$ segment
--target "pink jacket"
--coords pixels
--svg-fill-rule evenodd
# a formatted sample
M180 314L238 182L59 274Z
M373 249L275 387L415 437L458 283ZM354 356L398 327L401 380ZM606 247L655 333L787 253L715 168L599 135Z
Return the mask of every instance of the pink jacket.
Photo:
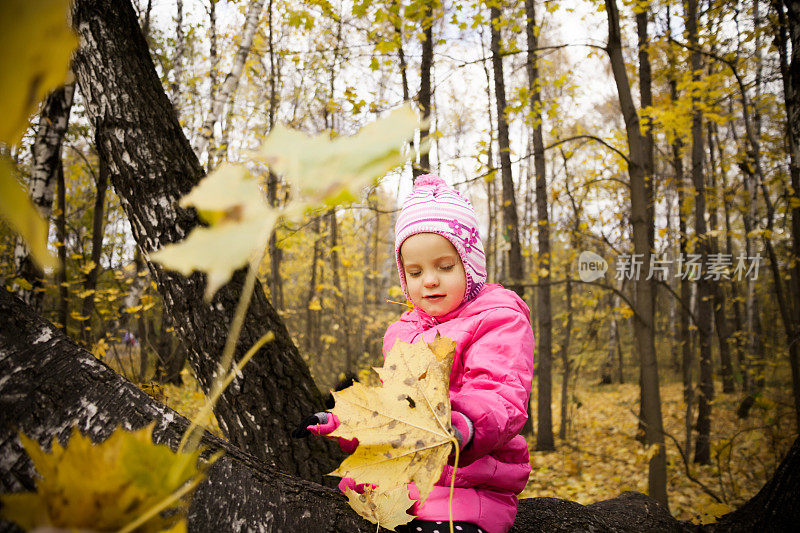
M455 356L451 373L449 393L452 409L468 416L474 424L474 437L461 453L456 475L453 508L453 519L473 523L490 533L505 533L513 524L517 509L517 494L523 490L531 472L526 439L518 434L526 420L532 381L534 342L529 308L515 293L498 285L486 284L476 297L442 317L433 317L416 308L404 313L399 320L389 326L384 337L383 350L388 353L397 339L413 343L423 337L427 343L433 341L437 332L456 341ZM416 506L415 513L422 520L448 520L448 502L452 466L447 465L441 477L422 506Z

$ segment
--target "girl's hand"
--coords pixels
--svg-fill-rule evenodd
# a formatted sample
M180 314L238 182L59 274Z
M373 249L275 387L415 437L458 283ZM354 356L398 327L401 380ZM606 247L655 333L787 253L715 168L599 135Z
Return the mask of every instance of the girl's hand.
M319 412L304 419L296 429L292 431L291 436L294 438L302 438L307 437L312 434L321 435L326 435L334 431L339 424L338 418L331 413L325 412Z
M470 442L474 433L473 422L464 414L457 411L451 411L451 425L453 429L455 438L459 441L459 450L463 450Z

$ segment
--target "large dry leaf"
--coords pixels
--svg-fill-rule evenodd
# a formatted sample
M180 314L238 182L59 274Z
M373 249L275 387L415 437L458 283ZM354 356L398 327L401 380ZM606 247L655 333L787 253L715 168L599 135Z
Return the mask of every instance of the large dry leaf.
M346 459L332 475L355 478L356 482L374 484L387 489L391 486L413 482L418 486L421 501L425 500L441 474L454 441L450 424L450 406L448 396L450 368L454 343L448 339L438 339L432 343L433 350L422 340L412 344L398 340L386 357L383 368L376 369L382 381L381 385L372 388L359 383L340 392L334 392L336 406L332 411L340 419L340 427L331 435L359 439L359 445L354 453Z
M407 489L405 485L399 485L386 490L368 488L361 494L351 489L347 489L345 493L351 506L359 515L383 528L393 530L398 526L409 522L415 517L406 512L415 503L409 498Z

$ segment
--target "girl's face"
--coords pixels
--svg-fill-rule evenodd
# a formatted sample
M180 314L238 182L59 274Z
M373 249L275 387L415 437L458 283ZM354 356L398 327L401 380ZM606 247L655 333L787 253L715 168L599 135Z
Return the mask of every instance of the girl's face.
M431 233L418 233L406 239L401 246L400 251L409 296L413 304L432 316L438 317L448 313L460 305L464 298L466 290L466 280L465 271L458 252L449 240L439 234Z

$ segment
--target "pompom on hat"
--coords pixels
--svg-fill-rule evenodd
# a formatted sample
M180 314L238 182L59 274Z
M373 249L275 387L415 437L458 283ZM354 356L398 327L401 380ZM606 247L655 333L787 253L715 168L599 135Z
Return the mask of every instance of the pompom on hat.
M409 298L400 251L402 244L408 237L420 233L436 233L448 239L457 250L465 270L466 278L466 291L464 301L470 300L478 294L486 281L485 255L478 229L477 219L471 202L463 195L448 185L438 176L431 174L416 177L413 192L404 202L395 227L395 256L402 289L406 297Z

